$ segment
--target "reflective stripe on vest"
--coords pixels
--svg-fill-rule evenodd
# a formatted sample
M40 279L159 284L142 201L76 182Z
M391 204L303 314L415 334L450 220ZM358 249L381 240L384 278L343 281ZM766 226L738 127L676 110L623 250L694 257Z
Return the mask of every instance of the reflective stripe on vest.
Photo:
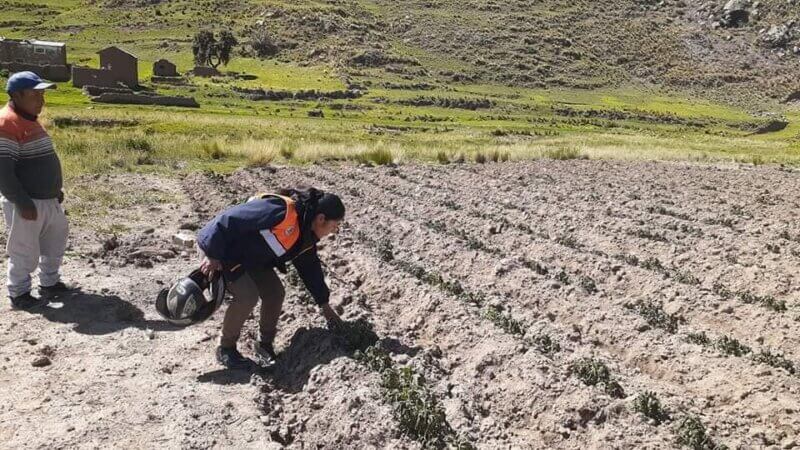
M259 232L262 236L269 247L277 257L281 257L297 242L300 237L300 232L297 212L294 200L290 198L274 194L259 194L249 199L248 201L273 197L281 198L286 204L286 211L284 219L281 222L269 229L260 230Z

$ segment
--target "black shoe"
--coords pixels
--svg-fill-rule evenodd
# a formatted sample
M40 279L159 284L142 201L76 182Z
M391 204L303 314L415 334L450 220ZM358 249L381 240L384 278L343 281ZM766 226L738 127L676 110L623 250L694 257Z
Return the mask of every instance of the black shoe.
M254 346L255 352L268 363L276 363L278 358L271 342L256 342Z
M47 299L33 297L29 292L28 292L15 297L10 297L11 304L14 309L24 310L27 311L39 307L46 305L48 303Z
M55 297L61 295L68 293L74 290L73 288L69 286L62 282L58 282L51 286L39 286L39 294L43 296Z
M245 357L235 348L227 348L219 346L216 350L216 357L218 362L225 367L229 369L239 370L250 369L252 361Z

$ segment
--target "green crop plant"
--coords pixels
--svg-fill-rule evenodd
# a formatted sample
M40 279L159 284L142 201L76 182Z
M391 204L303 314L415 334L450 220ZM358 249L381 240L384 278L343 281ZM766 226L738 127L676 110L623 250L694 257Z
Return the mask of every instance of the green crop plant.
M669 420L669 415L662 405L655 393L648 391L638 394L634 402L633 410L651 419L658 425L668 420Z
M710 218L703 221L705 224L712 225L720 225L729 228L733 229L735 222L733 219L725 217L718 217L716 218Z
M607 394L613 398L621 399L625 397L625 392L621 385L615 380L610 380L604 383L604 390Z
M705 427L702 423L699 418L692 416L687 416L680 421L676 429L676 442L678 446L685 447L694 450L727 450L726 446L714 442L707 434Z
M562 269L555 277L555 280L562 283L566 285L570 284L570 278L566 271Z
M578 285L588 293L593 294L598 292L598 289L594 280L587 276L580 276L579 280Z
M794 363L786 358L784 355L777 353L773 353L768 349L762 349L759 353L753 354L752 358L754 362L766 364L770 366L783 369L793 375L797 372Z
M384 239L378 242L378 246L377 250L380 259L385 262L389 262L394 260L393 246L389 240Z
M447 199L442 202L442 206L455 211L460 210L461 210L461 205L460 205L454 201L449 199Z
M539 262L526 259L523 259L523 265L529 269L533 271L539 275L547 275L549 271L546 267L539 263Z
M545 334L538 334L531 339L532 343L533 343L537 350L545 354L550 354L555 353L561 350L559 343L553 340L549 335Z
M625 307L636 312L645 319L648 324L654 327L661 328L670 333L676 333L680 323L685 322L684 318L675 314L668 314L663 308L662 304L649 301L645 302L640 300L633 304L627 303Z
M629 231L628 234L637 237L654 241L659 242L665 242L663 243L669 242L668 238L664 235L660 233L648 230L638 229L633 231Z
M722 336L715 341L715 347L724 354L739 357L752 353L752 349L736 339L725 336Z
M768 309L778 312L783 312L787 311L787 307L785 301L776 299L772 296L764 296L760 298L760 304Z
M641 262L641 267L645 269L664 273L666 269L663 265L660 260L654 257L650 257Z
M693 219L689 215L682 213L670 210L664 207L659 205L654 207L647 207L647 212L652 214L656 214L669 216L677 218L683 220L690 221Z
M729 289L721 283L714 283L712 290L723 299L728 300L734 296L734 292Z
M444 410L436 396L427 386L423 377L410 367L396 368L388 353L374 345L356 353L356 359L372 370L381 375L381 387L384 393L384 398L392 405L395 418L398 420L402 432L421 443L424 448L444 448L448 446L461 449L470 449L474 448L464 437L457 434L448 423Z
M605 392L615 398L624 398L624 391L619 383L612 378L610 371L606 365L601 361L591 358L582 358L572 363L570 367L573 374L585 384L590 386L603 385Z
M563 235L555 239L555 242L563 246L571 248L575 248L575 249L580 247L580 245L576 238L572 235Z
M509 314L504 312L500 307L494 306L488 306L484 311L484 317L503 330L508 333L519 336L524 336L526 331L523 323L515 319Z
M636 255L620 254L614 256L614 259L621 261L628 265L638 267L641 263L640 259Z
M680 283L688 285L697 285L701 284L701 280L689 271L681 271L677 269L673 269L669 272L671 273L671 278Z
M444 446L443 438L449 431L444 410L435 397L424 385L424 380L409 367L404 367L399 369L385 370L382 374L382 385L386 392L386 399L394 405L395 414L403 431L426 445L440 447Z
M704 346L709 346L713 343L709 338L704 331L697 333L689 333L685 336L684 340L687 342Z
M747 291L737 292L737 297L743 302L749 304L758 304L768 309L778 312L783 312L787 311L787 307L785 301L776 299L772 296L768 295L764 296L760 296Z

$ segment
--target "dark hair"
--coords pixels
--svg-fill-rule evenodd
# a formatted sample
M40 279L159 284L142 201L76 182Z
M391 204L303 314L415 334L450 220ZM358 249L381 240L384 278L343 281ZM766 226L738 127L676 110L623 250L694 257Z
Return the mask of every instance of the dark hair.
M322 197L318 201L316 213L319 214L323 214L327 220L340 220L344 218L345 214L345 207L341 199L337 195L329 193L324 193Z
M326 220L340 220L344 218L345 214L345 207L339 196L319 190L312 187L310 188L298 189L288 188L279 190L278 194L291 197L300 204L303 210L304 219L303 222L308 223L318 214L323 214Z

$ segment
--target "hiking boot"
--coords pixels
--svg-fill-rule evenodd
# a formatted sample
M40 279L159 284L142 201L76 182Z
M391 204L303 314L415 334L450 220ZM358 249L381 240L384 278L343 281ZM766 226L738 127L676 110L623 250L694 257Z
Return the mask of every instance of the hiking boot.
M251 361L243 356L236 348L228 348L219 346L216 350L216 358L219 363L228 369L239 370L243 370L251 368Z
M54 297L68 293L75 289L64 283L59 281L55 284L50 286L39 286L39 294L43 296Z
M275 351L271 342L255 342L254 349L258 356L265 360L266 362L270 362L272 363L277 362L277 355Z
M11 304L14 309L24 310L26 311L46 305L49 302L45 299L41 298L37 298L31 295L30 292L28 292L15 297L10 297Z

